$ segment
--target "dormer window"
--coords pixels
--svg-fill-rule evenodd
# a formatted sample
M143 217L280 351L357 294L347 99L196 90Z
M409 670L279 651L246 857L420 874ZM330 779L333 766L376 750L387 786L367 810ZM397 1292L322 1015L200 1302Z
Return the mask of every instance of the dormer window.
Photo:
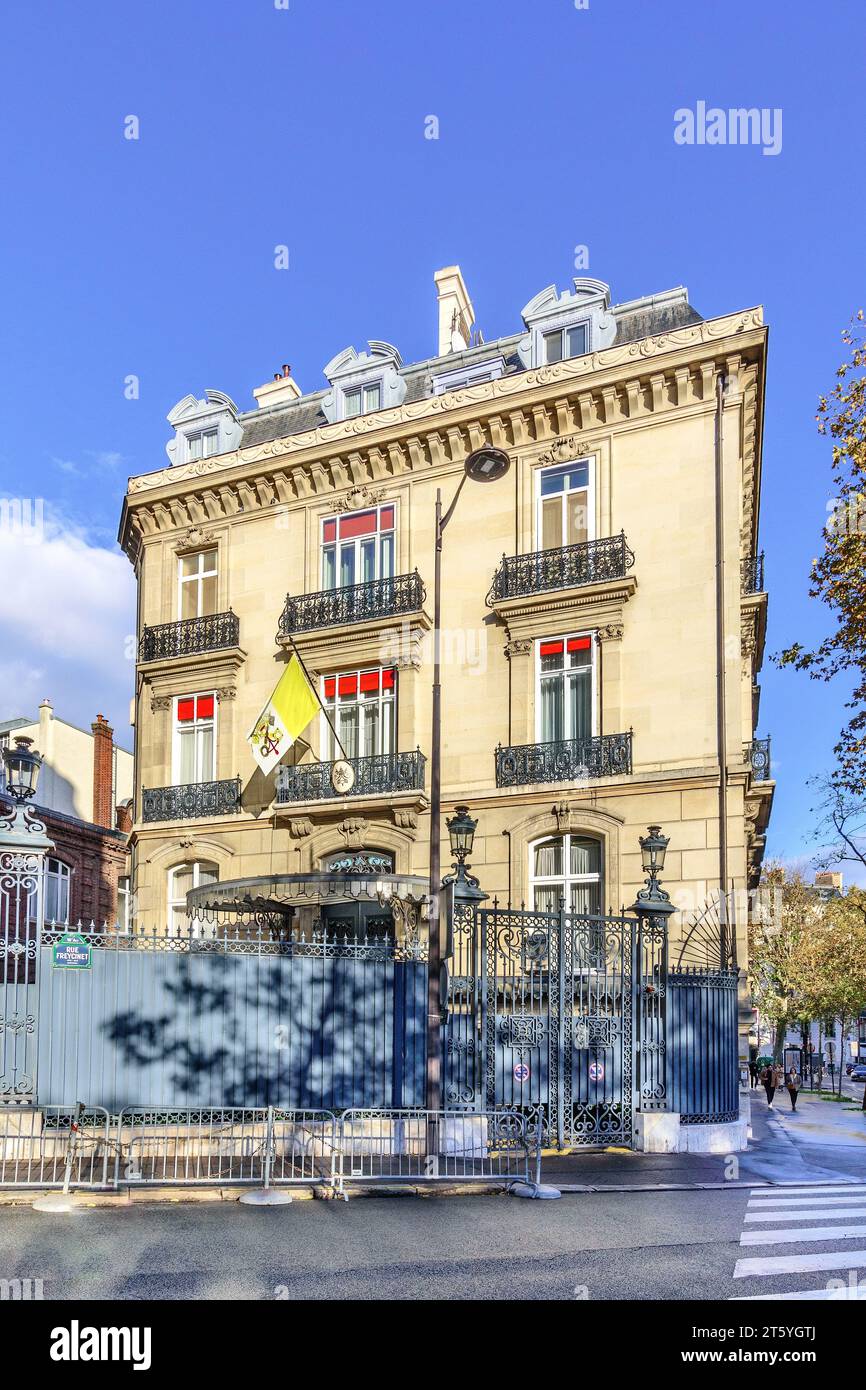
M219 430L215 428L186 435L187 453L187 458L191 461L212 456L219 452Z
M544 362L548 364L583 355L589 351L589 326L587 321L573 326L567 326L543 333L542 335Z
M322 399L322 410L329 423L356 418L402 404L408 388L401 373L402 363L398 350L388 343L371 340L368 345L369 352L359 353L352 347L347 348L328 363L324 371L332 389Z
M343 394L344 418L350 418L382 409L382 387L380 381L367 385L346 389Z
M610 310L610 291L607 285L595 279L576 278L573 291L560 292L552 284L533 298L523 309L522 314L528 335L518 345L518 354L525 367L539 367L558 363L609 347L616 337L616 321Z
M166 417L176 433L165 448L172 465L181 465L202 460L238 449L243 431L239 421L237 408L233 401L223 393L209 389L202 400L192 395L185 396Z

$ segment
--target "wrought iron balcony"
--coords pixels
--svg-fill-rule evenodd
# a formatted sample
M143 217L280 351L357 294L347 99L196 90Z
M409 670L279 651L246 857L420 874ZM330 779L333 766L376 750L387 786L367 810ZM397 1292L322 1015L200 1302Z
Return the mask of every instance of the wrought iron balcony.
M296 633L373 620L416 612L423 606L426 593L424 585L416 569L413 573L297 596L287 595L285 606L279 622L278 638Z
M223 613L208 615L155 626L144 626L139 645L139 661L144 662L192 655L234 647L239 644L239 621L237 616L230 610Z
M764 551L756 554L751 554L741 561L741 594L745 595L764 592Z
M500 745L496 748L496 786L501 787L538 783L569 782L632 773L632 730L625 733L604 735L578 740L570 740L509 747Z
M213 817L234 813L240 810L241 778L235 778L201 783L142 790L142 821L148 823Z
M745 746L745 760L751 765L753 781L772 780L770 749L770 736L762 739L755 739Z
M489 607L499 601L554 590L564 589L622 578L633 565L635 558L622 533L617 536L514 556L503 556L486 599Z
M303 763L292 766L280 766L277 771L276 792L276 803L280 805L344 796L370 796L385 793L395 794L410 791L423 791L426 759L419 749L415 751L349 759L355 774L354 784L348 792L334 790L331 779L334 762Z

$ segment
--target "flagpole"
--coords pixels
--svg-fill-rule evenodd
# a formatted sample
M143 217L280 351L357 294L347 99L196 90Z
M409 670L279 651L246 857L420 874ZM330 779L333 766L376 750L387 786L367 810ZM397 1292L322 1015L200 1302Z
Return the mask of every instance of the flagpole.
M344 759L348 760L348 756L329 713L322 701L316 684L308 671L304 661L294 642L293 638L289 636L289 642L293 653L297 659L306 678L327 721L336 742Z

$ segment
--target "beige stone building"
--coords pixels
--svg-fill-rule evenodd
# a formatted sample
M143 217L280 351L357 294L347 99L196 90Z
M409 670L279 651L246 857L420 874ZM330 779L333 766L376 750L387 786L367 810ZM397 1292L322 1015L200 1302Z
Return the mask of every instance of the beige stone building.
M766 741L756 739L766 608L758 535L767 332L760 307L703 320L682 288L615 305L603 282L583 277L567 292L546 288L525 306L510 335L482 343L463 276L455 266L437 273L438 354L408 366L385 341L343 350L325 367L326 389L302 392L287 367L255 392L256 409L242 412L220 391L185 397L170 413L169 465L130 479L119 535L138 577L140 646L135 711L135 820L131 838L136 909L140 926L171 930L185 920L185 892L200 883L278 873L311 873L366 850L405 875L427 873L434 514L436 489L448 507L470 452L488 442L508 452L511 471L486 487L468 482L445 535L443 554L443 809L466 802L479 820L472 863L484 889L502 901L597 911L630 903L642 882L638 836L656 822L670 838L664 881L681 911L672 921L676 938L723 886L742 890L757 882L773 790ZM270 779L259 774L245 740L295 645L306 664L357 776L349 795L333 790L329 764L341 751L323 714ZM745 958L745 915L739 914L740 962Z

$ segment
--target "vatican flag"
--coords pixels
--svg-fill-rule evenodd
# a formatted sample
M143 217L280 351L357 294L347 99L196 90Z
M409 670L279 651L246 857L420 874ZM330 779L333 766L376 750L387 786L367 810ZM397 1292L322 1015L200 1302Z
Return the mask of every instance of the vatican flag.
M270 699L247 736L255 760L266 775L271 771L308 725L320 707L318 699L297 657L293 654Z

